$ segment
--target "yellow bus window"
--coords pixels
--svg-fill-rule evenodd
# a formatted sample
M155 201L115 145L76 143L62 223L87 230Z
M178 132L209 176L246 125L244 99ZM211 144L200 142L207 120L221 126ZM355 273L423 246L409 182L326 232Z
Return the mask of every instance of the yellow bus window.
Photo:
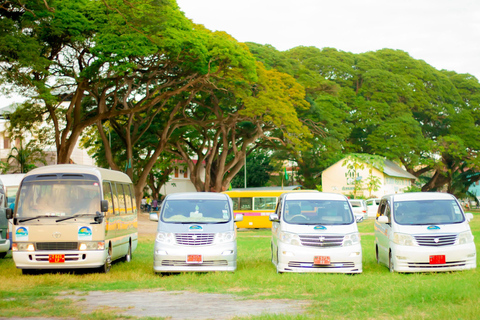
M275 208L277 199L274 197L257 197L255 198L254 199L254 210L274 210Z
M232 198L233 206L233 210L238 210L239 208L239 198Z
M240 198L240 209L243 210L252 210L252 200L254 200L250 197L251 198Z

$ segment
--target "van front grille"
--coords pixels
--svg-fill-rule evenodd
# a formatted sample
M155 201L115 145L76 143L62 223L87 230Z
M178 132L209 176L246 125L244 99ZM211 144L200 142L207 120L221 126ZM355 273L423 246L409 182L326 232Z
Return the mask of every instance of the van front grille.
M41 251L54 250L52 251L59 250L77 250L78 248L78 243L76 242L37 242L36 245L36 249L37 251Z
M301 244L304 246L317 247L339 247L342 245L344 236L333 236L311 235L300 235Z
M288 267L297 268L328 268L326 269L335 268L351 268L355 267L355 266L354 262L332 262L328 265L316 265L311 262L290 261L288 264Z
M442 246L453 245L455 242L457 237L454 233L449 235L423 235L415 236L416 242L417 240L418 245L423 246Z
M163 260L162 262L162 266L183 267L195 267L216 266L227 266L229 261L225 260L208 260L204 261L201 263L188 263L184 260Z
M190 246L209 245L213 243L215 237L215 233L176 233L175 236L177 244Z
M431 264L428 262L424 263L418 262L408 262L408 267L413 269L416 268L429 268L434 269L450 267L462 267L466 265L466 261L462 260L464 261L448 261L444 264Z

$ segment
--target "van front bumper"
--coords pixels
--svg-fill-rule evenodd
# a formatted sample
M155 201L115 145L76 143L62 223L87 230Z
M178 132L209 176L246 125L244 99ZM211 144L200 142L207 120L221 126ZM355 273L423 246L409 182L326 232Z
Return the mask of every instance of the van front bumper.
M107 255L107 250L96 250L94 251L35 251L31 252L21 251L16 251L12 252L12 256L17 268L22 269L65 269L96 268L104 265ZM65 262L55 263L49 263L49 255L54 255L65 255Z
M0 240L0 253L7 252L9 251L10 247L10 240L7 240L3 239L5 240Z
M392 257L395 271L400 272L431 272L452 271L456 271L476 268L476 249L474 243L467 243L469 244L432 247L424 246L403 246L397 245L392 248ZM445 255L445 264L430 264L430 256L442 256Z
M304 273L311 272L334 273L362 273L362 250L360 244L344 247L321 248L291 245L279 242L277 272L300 272ZM314 264L314 260L315 256L330 257L330 264Z
M237 254L237 249L236 242L232 242L212 245L200 246L173 245L155 242L154 251L154 263L153 268L156 273L185 272L194 272L223 271L232 272L236 270L237 264L236 260ZM202 261L198 263L191 263L187 262L187 255L201 255Z

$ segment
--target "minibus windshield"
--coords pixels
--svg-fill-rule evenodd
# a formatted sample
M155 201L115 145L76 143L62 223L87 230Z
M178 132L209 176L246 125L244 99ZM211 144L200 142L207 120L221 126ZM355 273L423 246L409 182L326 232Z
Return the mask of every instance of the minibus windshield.
M100 190L99 183L94 181L74 180L63 180L25 181L22 185L19 194L17 214L16 216L20 222L32 220L33 217L67 217L75 215L86 215L90 214L95 215L97 211L100 211Z
M403 225L418 225L441 224L447 224L460 223L464 221L464 217L458 204L455 200L416 200L414 201L407 201L395 202L394 205L393 215L396 223Z
M228 204L228 201L224 200L167 200L163 205L161 220L168 223L224 223L230 221L230 215L231 215Z
M314 224L337 225L350 224L354 222L354 218L347 201L337 200L287 200L284 213L284 219L287 223L294 224Z

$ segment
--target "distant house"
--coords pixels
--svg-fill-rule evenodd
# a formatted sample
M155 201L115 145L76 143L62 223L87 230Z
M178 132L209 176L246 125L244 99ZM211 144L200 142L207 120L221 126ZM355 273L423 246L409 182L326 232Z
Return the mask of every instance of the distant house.
M366 162L363 169L351 170L344 163L347 158L344 158L322 172L322 191L327 192L340 193L346 195L350 195L354 193L355 181L362 187L357 191L356 196L362 196L369 197L370 193L367 186L367 182L370 175L378 178L378 191L371 190L371 197L380 197L386 194L401 193L407 188L411 186L417 178L390 160L385 160L383 167L373 167L371 175L370 172L370 166Z
M174 167L172 172L169 177L169 181L164 184L160 189L160 193L166 195L171 193L186 192L196 192L196 188L190 179L190 171L185 161L181 160L175 160ZM205 166L203 166L200 175L202 181L205 181ZM196 162L196 160L193 161Z

